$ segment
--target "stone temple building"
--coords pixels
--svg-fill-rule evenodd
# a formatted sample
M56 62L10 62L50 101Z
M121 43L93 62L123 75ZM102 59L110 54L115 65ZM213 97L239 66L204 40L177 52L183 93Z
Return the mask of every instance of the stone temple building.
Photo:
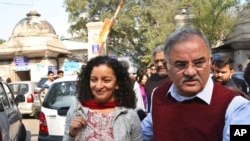
M59 69L66 71L66 73L71 73L72 69L79 70L80 66L79 60L73 60L66 56L72 56L72 51L69 50L62 41L58 38L54 29L50 23L41 17L41 16L36 10L32 9L26 15L26 17L22 19L18 22L14 28L11 36L9 40L0 45L0 76L4 79L10 78L13 81L37 81L43 76L47 76L47 72L50 70L56 74ZM87 53L86 48L79 50L75 49L75 51L83 55Z
M230 56L235 60L234 67L236 71L239 64L243 64L244 69L249 61L247 57L247 54L250 54L250 11L250 7L248 4L239 16L234 26L231 31L227 36L226 40L225 40L224 44L216 48L213 48L212 51L213 55L216 60L217 57L224 56Z

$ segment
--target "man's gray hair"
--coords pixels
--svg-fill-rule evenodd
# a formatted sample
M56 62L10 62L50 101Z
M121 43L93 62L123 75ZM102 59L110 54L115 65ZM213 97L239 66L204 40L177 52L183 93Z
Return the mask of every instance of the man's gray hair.
M161 45L156 46L153 51L152 56L152 60L154 60L155 56L155 54L163 51L164 53L164 48L165 48L164 44L159 44Z
M194 37L195 36L197 36L201 38L205 43L208 49L210 54L211 54L211 51L210 44L207 38L199 29L185 28L181 28L177 30L170 34L167 38L164 45L164 51L165 57L168 61L169 60L168 56L169 56L170 51L175 44L178 43L189 40L190 39Z

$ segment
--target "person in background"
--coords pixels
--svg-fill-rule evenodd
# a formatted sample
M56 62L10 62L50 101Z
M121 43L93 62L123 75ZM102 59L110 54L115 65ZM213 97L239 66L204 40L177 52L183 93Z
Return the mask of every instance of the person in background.
M238 66L238 71L243 71L243 66L244 65L240 64Z
M148 102L147 97L145 90L145 85L148 79L148 77L146 73L145 72L139 75L138 76L138 83L139 83L142 96L144 104L145 109L147 109Z
M11 83L12 82L10 78L9 77L6 79L6 83Z
M199 29L181 28L171 33L166 40L165 45L165 56L167 64L168 75L171 81L168 81L155 89L152 95L152 112L147 114L147 116L142 122L142 128L143 140L148 141L153 139L155 141L161 141L165 140L172 141L230 141L230 125L236 124L239 125L250 125L250 101L239 95L235 92L212 80L210 73L212 59L211 48L209 42Z
M250 53L246 55L248 56L247 57L249 61L244 71L244 72L243 76L247 83L250 88Z
M145 72L146 72L149 78L151 75L151 70L150 66L146 68Z
M66 120L65 133L62 141L71 141L75 140L80 141L92 140L105 141L142 141L141 132L140 121L135 110L136 105L135 98L135 94L131 85L131 80L128 73L118 61L107 56L98 56L91 59L87 64L85 70L80 72L78 85L79 87L77 101L73 103L67 113Z
M234 77L232 77L232 75L234 72L234 67L233 69L234 62L235 61L231 58L227 56L223 56L218 59L214 60L214 68L213 77L214 81L218 82L225 86L234 90L238 90L236 91L243 95L247 94L247 87L244 81L244 80L239 79Z
M131 76L130 76L132 85L133 87L133 89L136 95L136 108L137 112L139 110L143 110L145 113L146 108L145 110L143 100L139 84L135 79L131 78ZM121 63L121 64L126 71L128 72L129 68L129 66L128 62L124 60L120 60L119 63Z
M150 67L150 76L156 74L157 72L156 68L154 64L151 64Z
M52 83L54 80L54 72L52 71L48 71L48 75L46 76L48 76L48 80L45 82L44 86L45 88L49 88L52 84Z
M149 78L152 74L156 74L157 73L156 68L154 65L155 64L152 64L148 67L147 68L146 72Z
M64 71L60 70L58 70L57 74L57 78L62 78L64 75Z
M71 74L73 75L77 75L77 77L80 73L77 71L75 71Z
M145 73L143 69L139 68L138 68L136 72L135 80L139 83L138 80L139 82L139 77Z
M164 53L164 45L159 45L153 50L152 59L154 63L155 68L157 73L151 75L147 81L145 85L145 89L147 96L148 101L148 105L147 112L150 112L151 102L151 94L153 91L153 89L160 85L169 80L165 62Z

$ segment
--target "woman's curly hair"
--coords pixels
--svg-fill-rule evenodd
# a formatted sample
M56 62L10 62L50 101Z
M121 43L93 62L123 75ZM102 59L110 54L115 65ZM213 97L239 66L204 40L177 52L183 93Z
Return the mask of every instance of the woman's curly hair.
M119 106L121 106L129 108L135 108L136 106L136 98L135 93L133 90L132 82L128 72L119 62L118 60L110 58L111 57L105 56L98 56L94 58L93 58L88 62L86 66L82 68L80 73L78 77L79 77L78 84L78 99L80 102L84 102L90 100L92 100L94 97L91 91L90 86L90 76L92 71L95 66L103 65L104 64L111 68L114 72L115 77L117 82L118 88L114 93L114 96L116 100L119 104Z

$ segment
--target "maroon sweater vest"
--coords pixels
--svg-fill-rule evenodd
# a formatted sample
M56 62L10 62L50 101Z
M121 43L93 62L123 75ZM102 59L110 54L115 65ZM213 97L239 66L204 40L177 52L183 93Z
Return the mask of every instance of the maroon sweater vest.
M222 139L223 130L226 110L228 106L231 101L237 94L226 88L218 83L214 83L213 93L210 105L198 98L181 102L176 101L170 94L166 95L169 89L172 82L169 81L155 90L153 97L153 108L152 112L153 128L154 137L153 138L154 141L207 141L221 141Z

